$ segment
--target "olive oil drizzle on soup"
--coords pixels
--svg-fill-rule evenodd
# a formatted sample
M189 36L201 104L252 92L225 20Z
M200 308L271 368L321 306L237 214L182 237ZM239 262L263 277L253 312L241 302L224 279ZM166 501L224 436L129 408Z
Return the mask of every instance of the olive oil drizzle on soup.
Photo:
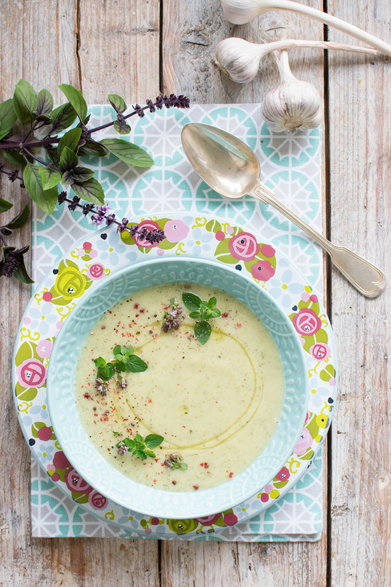
M135 481L161 489L183 491L209 488L228 480L245 469L265 447L275 431L282 408L284 381L278 349L266 328L247 307L225 292L200 285L167 284L142 290L105 313L87 338L77 369L76 394L81 420L91 439L111 464ZM104 396L95 390L96 370L93 360L101 355L108 362L113 359L113 349L117 344L134 347L135 351L148 365L148 369L140 373L120 373L128 385L123 389L118 386L116 375L108 381L108 393ZM194 336L194 322L182 302L182 292L194 292L204 301L215 295L222 316L211 320L212 333L204 346ZM118 454L116 444L124 438L134 438L137 433L144 437L150 434L158 434L164 437L162 445L154 450L156 457L143 460L129 453ZM183 319L179 328L166 333L162 331L163 316L172 297L183 309ZM164 463L172 455L179 455L187 466L186 470L170 468Z

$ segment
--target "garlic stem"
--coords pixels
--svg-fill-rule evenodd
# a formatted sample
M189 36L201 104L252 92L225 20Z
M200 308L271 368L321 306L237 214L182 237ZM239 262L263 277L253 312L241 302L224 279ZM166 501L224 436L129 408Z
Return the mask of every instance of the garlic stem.
M352 36L370 45L385 54L391 56L391 45L371 34L343 20L314 8L306 6L290 0L222 0L222 5L225 16L231 22L235 24L244 24L250 21L257 16L271 10L278 9L286 10L301 13L320 21Z
M294 48L315 48L342 51L347 51L375 55L381 55L378 51L372 48L340 43L321 41L286 39L260 44L252 43L243 39L232 37L223 40L218 43L215 54L218 66L228 74L231 79L237 83L246 83L254 79L257 74L259 68L260 62L265 55L274 51L281 51Z
M279 54L275 54L275 56L280 76L281 82L284 83L288 83L297 79L292 72L290 67L288 55L288 50L282 50Z
M279 41L274 41L264 45L273 45L273 47L269 47L269 51L290 49L297 48L316 48L328 50L343 51L365 54L375 55L380 56L382 53L375 49L368 47L364 47L356 45L327 41L298 40L292 39L284 39Z

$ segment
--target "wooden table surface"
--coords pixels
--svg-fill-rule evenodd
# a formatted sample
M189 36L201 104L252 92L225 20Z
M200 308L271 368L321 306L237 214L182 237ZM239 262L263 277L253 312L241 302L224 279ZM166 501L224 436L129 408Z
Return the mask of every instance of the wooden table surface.
M30 455L18 425L12 397L10 377L11 351L20 316L29 298L29 288L2 277L0 284L0 312L2 408L0 412L1 456L0 585L51 585L220 586L382 586L391 585L390 455L389 374L391 296L387 292L374 301L363 299L326 261L327 303L339 347L339 399L327 443L328 465L325 474L324 530L320 543L257 544L170 542L111 539L32 539L29 506ZM232 35L257 40L259 21L237 28L224 21L219 0L0 0L0 99L9 98L19 77L29 80L36 88L48 87L60 101L59 83L70 83L82 88L89 103L107 102L107 93L116 92L133 102L156 96L161 91L187 94L194 103L260 102L264 93L278 82L272 59L265 59L257 80L241 87L224 79L213 62L213 48L219 40ZM344 244L381 266L391 276L390 233L391 61L341 54L324 55L320 51L299 49L291 52L291 66L299 78L311 80L324 94L325 231L336 243ZM305 0L305 4L328 11L389 41L391 18L390 0ZM332 29L325 31L320 23L287 14L295 38L354 41ZM2 181L1 196L18 201L26 200L19 187ZM17 233L16 243L25 244L30 238L29 226Z

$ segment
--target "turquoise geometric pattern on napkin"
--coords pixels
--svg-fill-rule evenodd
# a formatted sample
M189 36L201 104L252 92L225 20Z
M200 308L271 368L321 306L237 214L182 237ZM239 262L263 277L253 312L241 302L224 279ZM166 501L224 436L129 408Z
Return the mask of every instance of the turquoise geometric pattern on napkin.
M212 190L195 174L184 155L180 141L180 133L183 125L189 122L201 122L218 126L242 139L254 150L260 161L263 182L274 190L282 201L313 226L321 231L322 219L321 190L321 137L318 129L303 132L271 134L261 117L259 104L243 105L195 105L189 110L164 110L133 121L132 141L145 147L154 156L155 164L150 170L131 169L111 156L102 160L90 159L88 165L94 168L105 189L107 202L119 217L156 216L183 211L196 214L208 214L234 222L247 230L260 232L295 264L307 281L318 293L322 293L322 258L320 250L307 239L305 235L278 213L247 196L237 201L227 200ZM213 535L203 534L195 540L272 541L287 540L317 540L322 527L322 459L320 451L308 470L289 493L256 518ZM33 536L107 536L132 537L131 533L94 517L64 495L34 461L32 465L32 504ZM33 222L33 256L34 276L36 283L55 267L57 260L71 248L73 243L88 237L94 229L89 220L60 206L50 218L37 212ZM113 118L112 109L107 106L96 106L91 109L91 125L103 124ZM107 131L100 136L113 135ZM290 281L288 267L286 280Z

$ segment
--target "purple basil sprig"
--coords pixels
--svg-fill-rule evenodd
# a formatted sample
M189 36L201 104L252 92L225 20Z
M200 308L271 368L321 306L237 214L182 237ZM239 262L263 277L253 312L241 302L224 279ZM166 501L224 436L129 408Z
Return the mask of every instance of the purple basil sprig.
M132 237L136 236L141 240L145 240L152 244L158 243L164 240L165 236L163 230L159 229L149 229L145 227L139 228L139 225L128 226L129 222L128 218L123 218L120 222L116 217L114 213L109 214L110 206L96 206L92 204L80 204L80 197L74 196L72 199L67 196L66 192L61 192L58 197L59 204L68 203L68 208L73 211L77 208L81 209L83 214L86 215L91 214L91 221L98 226L104 224L108 226L115 223L117 226L117 232L121 233L128 230Z
M189 108L189 100L186 96L173 94L156 96L155 100L147 99L145 105L136 104L129 110L124 99L116 94L109 94L108 99L115 112L115 119L105 124L89 128L88 106L80 90L68 84L58 86L68 101L55 108L52 94L45 88L38 93L26 80L21 79L16 85L13 97L0 103L0 155L12 169L5 169L4 161L0 160L0 174L6 175L11 182L18 181L40 208L47 214L53 212L57 204L67 202L70 210L80 208L84 216L91 215L92 222L99 226L116 224L118 232L127 231L154 245L164 239L164 233L160 229L152 230L130 226L127 218L119 220L104 202L105 195L102 185L94 177L94 171L80 164L79 159L85 156L101 157L109 154L129 165L147 168L153 164L153 159L143 148L120 138L95 139L96 133L112 126L119 135L130 134L129 119L134 116L143 117L147 114L166 108ZM8 245L7 238L27 221L30 207L26 206L19 214L0 228L0 276L14 277L26 283L32 283L24 264L24 256L29 247L16 248ZM0 214L10 209L13 204L0 197ZM59 194L60 185L70 187L75 195L71 200L64 191Z

